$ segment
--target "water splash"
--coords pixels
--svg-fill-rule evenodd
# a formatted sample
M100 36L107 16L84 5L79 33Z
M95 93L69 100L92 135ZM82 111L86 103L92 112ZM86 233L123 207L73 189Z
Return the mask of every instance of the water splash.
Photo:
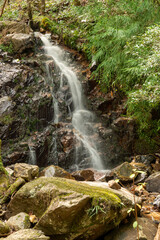
M56 46L53 46L47 38L47 37L43 35L39 35L44 45L44 47L46 54L53 58L53 59L55 63L59 68L61 73L60 80L60 89L63 85L63 78L64 76L66 80L67 79L70 89L72 96L73 104L74 106L72 112L70 109L70 114L72 118L72 124L75 130L74 133L78 141L80 141L83 146L83 149L85 149L87 154L91 160L92 166L97 169L104 169L104 167L100 156L97 150L96 143L92 137L92 133L94 132L93 119L94 119L93 114L84 107L82 93L82 88L80 82L77 77L76 75L67 64L67 63L63 61L64 57L64 55L63 51L60 47ZM58 105L56 104L54 110L58 112L59 115ZM78 155L77 153L76 160L76 161L77 166L79 162ZM59 120L55 118L57 122Z

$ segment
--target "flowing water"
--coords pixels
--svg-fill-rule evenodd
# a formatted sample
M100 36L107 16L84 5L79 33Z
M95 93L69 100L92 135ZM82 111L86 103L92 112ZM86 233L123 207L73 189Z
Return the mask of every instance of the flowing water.
M60 71L59 82L60 80L60 91L63 86L63 82L67 80L70 89L73 105L72 110L68 104L68 109L70 116L72 119L72 124L77 141L81 144L81 151L85 151L85 155L89 158L91 162L91 166L97 169L104 169L102 161L97 149L96 143L93 138L94 128L94 118L93 114L84 107L82 91L82 86L75 73L64 59L64 54L63 50L59 47L54 45L50 42L46 36L40 34L40 37L44 45L44 49L46 54L52 58L58 67ZM57 100L53 93L54 111L54 123L58 123L59 117L60 112ZM76 155L75 164L78 168L79 161L78 156L78 152L80 148L77 148ZM48 69L48 74L49 78L53 78L52 74L50 74ZM49 69L49 67L46 68Z

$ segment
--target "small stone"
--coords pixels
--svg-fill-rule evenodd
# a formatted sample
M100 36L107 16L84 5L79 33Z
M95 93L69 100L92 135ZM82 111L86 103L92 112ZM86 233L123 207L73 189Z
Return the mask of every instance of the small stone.
M113 189L117 189L115 190L121 189L121 186L115 181L114 180L110 180L108 183L108 186Z
M14 216L9 218L7 222L8 226L10 226L12 229L17 231L22 229L26 229L30 228L30 224L29 215L26 213L22 212Z

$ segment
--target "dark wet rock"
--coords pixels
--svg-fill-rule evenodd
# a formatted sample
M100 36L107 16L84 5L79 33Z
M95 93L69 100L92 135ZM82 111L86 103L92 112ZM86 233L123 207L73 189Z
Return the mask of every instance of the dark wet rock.
M133 222L136 220L132 220L131 224L130 222L126 224L121 225L116 229L115 229L105 236L104 240L137 240L137 233L136 229L133 228ZM153 240L156 234L157 230L157 226L151 220L144 218L138 218L138 223L141 227L139 231L139 239L142 240Z
M2 62L0 62L0 90L1 88L0 95L1 97L7 95L15 94L13 89L16 84L16 80L17 82L21 76L23 70L18 66L13 65Z
M112 127L117 134L118 134L119 142L119 143L123 149L129 150L129 148L131 152L132 150L132 148L133 142L135 138L135 123L133 119L122 117L120 117L113 121L112 126Z
M143 183L148 176L152 173L152 169L151 166L147 165L143 164L145 163L136 162L132 161L130 164L137 170L135 171L139 171L139 173L135 180L135 184L142 183Z
M146 184L146 190L150 192L159 192L160 194L160 172L156 172L152 174L145 180Z
M153 155L138 155L134 157L134 161L136 162L143 163L148 166L150 166L152 162L153 163L156 161L156 157Z

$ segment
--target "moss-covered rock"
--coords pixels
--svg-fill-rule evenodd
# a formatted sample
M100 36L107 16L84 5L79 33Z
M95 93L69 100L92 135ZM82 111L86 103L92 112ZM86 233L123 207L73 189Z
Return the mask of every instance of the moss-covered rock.
M31 222L30 224L29 215L23 212L22 212L18 214L17 215L12 217L9 219L8 219L7 223L9 227L10 225L10 229L11 227L12 229L17 231L21 229L26 229L30 228Z
M7 189L9 186L9 177L7 173L7 172L3 166L1 155L1 139L0 141L0 198L2 198L4 193Z
M9 233L10 231L10 230L9 226L5 223L1 221L0 222L0 237L5 235Z
M120 190L120 191L109 189L106 185L106 183L91 183L93 184L80 183L73 180L60 178L51 177L51 178L42 177L24 185L16 194L9 204L8 216L14 215L20 212L24 211L28 213L31 212L39 218L39 220L35 227L37 229L43 230L45 234L52 235L57 239L84 239L82 240L88 239L93 240L102 235L119 224L121 220L127 216L127 210L132 206L131 193L127 197L124 191Z

